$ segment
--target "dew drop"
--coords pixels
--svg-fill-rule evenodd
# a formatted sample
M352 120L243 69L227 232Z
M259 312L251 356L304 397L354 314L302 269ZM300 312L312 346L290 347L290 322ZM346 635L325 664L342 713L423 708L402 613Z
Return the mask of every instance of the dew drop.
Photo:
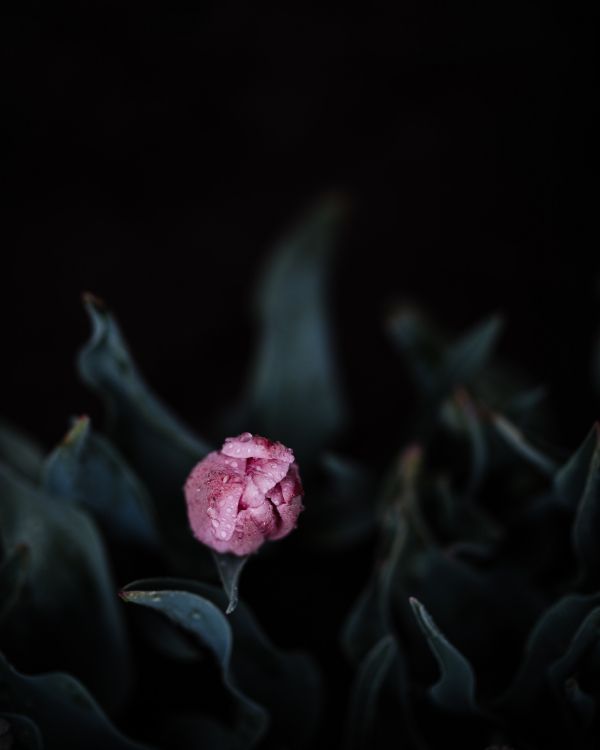
M191 614L191 618L194 620L198 620L202 619L202 615L197 611L193 611Z
M151 597L151 601L155 602L159 602L161 601L161 597L158 595L154 595Z
M224 475L222 479L222 483L224 484L228 482L230 477L228 476L230 475Z
M225 539L226 539L227 535L227 532L224 530L222 530L219 534L220 538Z

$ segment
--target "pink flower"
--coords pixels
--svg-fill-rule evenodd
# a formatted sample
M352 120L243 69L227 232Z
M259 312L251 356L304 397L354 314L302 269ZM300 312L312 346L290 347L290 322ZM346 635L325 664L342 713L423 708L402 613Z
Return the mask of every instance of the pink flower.
M292 451L280 443L246 432L237 437L227 438L221 450L210 453L196 465L188 477L184 489L192 531L199 540L218 552L242 556L257 551L265 541L280 539L295 528L298 516L302 509L303 488Z

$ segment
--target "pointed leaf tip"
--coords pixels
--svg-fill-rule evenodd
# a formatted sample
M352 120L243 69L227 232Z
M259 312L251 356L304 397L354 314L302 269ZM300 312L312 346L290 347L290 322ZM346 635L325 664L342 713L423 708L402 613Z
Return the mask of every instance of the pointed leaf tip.
M438 663L441 674L439 680L430 689L430 695L437 704L446 710L453 713L479 713L475 700L475 677L471 666L467 659L449 642L439 629L431 616L422 603L414 597L410 597L409 601L416 617L417 622L427 639L430 648Z
M214 552L213 556L223 587L228 599L228 604L226 610L226 614L230 614L236 609L239 598L239 581L241 573L249 557L248 555L244 556L239 556Z

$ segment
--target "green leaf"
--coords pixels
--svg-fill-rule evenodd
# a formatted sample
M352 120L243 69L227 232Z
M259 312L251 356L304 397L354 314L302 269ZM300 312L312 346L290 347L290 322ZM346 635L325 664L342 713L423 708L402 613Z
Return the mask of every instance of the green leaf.
M109 538L124 544L134 543L156 549L159 544L159 537L151 510L151 499L144 487L109 441L93 433L88 418L84 416L77 420L63 441L46 460L43 473L43 487L48 493L85 508L93 515Z
M17 584L20 593L11 609L5 616L2 634L3 648L23 665L35 665L42 663L51 669L59 666L80 677L105 705L116 705L122 700L128 688L130 663L125 631L114 593L115 589L101 540L95 527L87 515L38 490L0 464L0 546L6 555L7 565L12 559L17 568L27 548L28 562L25 581Z
M44 745L42 736L40 731L36 724L29 718L20 714L6 713L0 713L0 723L3 719L4 724L0 724L0 748L14 750L44 750Z
M244 414L240 415L240 427L270 436L292 447L300 461L317 454L342 427L345 419L345 408L342 402L333 351L326 297L327 277L344 207L338 197L323 201L277 248L258 287L257 304L260 326L260 337L256 359L250 381Z
M10 666L4 657L0 655L0 710L16 714L24 713L36 725L43 736L45 750L139 750L143 750L144 746L127 739L112 724L84 687L70 675L62 673L54 673L35 676L25 676Z
M575 510L579 504L585 489L590 470L590 466L594 454L598 449L600 425L595 423L584 441L577 450L567 461L564 465L559 468L554 477L554 489L556 497L559 503L568 509Z
M393 663L397 650L396 642L392 635L387 635L377 642L367 654L360 665L351 691L346 736L346 746L349 750L353 750L371 745L371 738L377 726L377 705L385 678Z
M320 675L313 659L306 654L282 651L273 645L245 604L241 601L234 612L227 618L223 618L231 629L233 636L233 649L231 663L231 672L242 691L268 710L271 718L270 733L274 740L278 738L282 747L302 747L309 743L315 731L322 699ZM131 583L126 590L147 590L160 592L164 589L187 592L207 600L223 611L227 605L229 599L220 588L195 581L175 579L150 579Z
M226 614L230 614L236 609L238 602L239 579L242 571L249 557L223 553L213 552L213 557L225 592L228 598L228 602Z
M188 592L171 590L147 591L127 589L121 592L121 596L125 601L151 608L164 614L176 624L192 634L198 641L212 652L221 669L224 683L237 704L236 731L240 748L255 747L268 728L268 716L265 710L238 688L231 670L231 663L233 639L230 626L225 616L213 603L202 597Z
M39 478L43 464L43 451L32 439L2 420L0 424L0 461L6 464L26 478L36 482Z
M155 500L159 526L172 555L183 565L199 565L203 557L201 546L192 538L182 497L182 488L191 469L209 451L209 447L180 422L162 402L153 394L140 375L115 320L102 303L89 294L83 299L93 327L91 339L79 354L78 363L82 379L103 398L107 411L109 432L114 441L138 474L143 477Z
M583 491L576 513L573 529L573 546L579 562L581 582L585 585L597 583L600 572L600 549L598 543L600 536L600 425L595 427L596 437L596 445L590 460L588 472Z
M411 597L410 602L419 625L426 637L429 645L439 665L441 673L440 679L430 690L431 697L440 706L451 713L477 713L478 709L475 700L475 679L471 666L465 657L444 637L423 605L417 600Z

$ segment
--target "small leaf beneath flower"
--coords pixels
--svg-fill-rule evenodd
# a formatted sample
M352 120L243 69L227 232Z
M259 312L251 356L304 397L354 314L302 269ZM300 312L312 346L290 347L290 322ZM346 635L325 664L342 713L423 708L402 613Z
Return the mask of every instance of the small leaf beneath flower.
M233 643L231 628L225 616L212 602L201 596L184 591L169 590L149 591L127 589L121 592L122 599L160 612L191 634L204 646L212 652L220 667L225 685L236 702L238 709L236 728L240 748L256 746L266 731L268 724L268 715L262 706L256 703L238 688L231 670L231 663Z
M226 614L230 614L236 609L238 602L238 598L239 578L249 556L239 556L231 554L213 552L213 557L225 592L228 598L228 605L226 610Z
M377 705L384 680L393 663L397 650L396 642L392 635L387 635L377 642L366 655L359 667L351 692L346 735L346 747L351 750L369 746L372 734L377 724Z
M10 666L4 657L0 654L0 710L12 713L25 713L39 729L43 737L45 750L91 750L144 750L144 746L128 739L117 730L84 687L71 675L60 673L53 673L36 676L25 676Z
M439 665L441 672L440 680L430 689L430 694L437 704L448 711L455 713L477 713L478 709L475 700L475 679L471 666L465 657L444 637L423 605L414 598L410 598L410 602L419 625L426 637L429 645Z

